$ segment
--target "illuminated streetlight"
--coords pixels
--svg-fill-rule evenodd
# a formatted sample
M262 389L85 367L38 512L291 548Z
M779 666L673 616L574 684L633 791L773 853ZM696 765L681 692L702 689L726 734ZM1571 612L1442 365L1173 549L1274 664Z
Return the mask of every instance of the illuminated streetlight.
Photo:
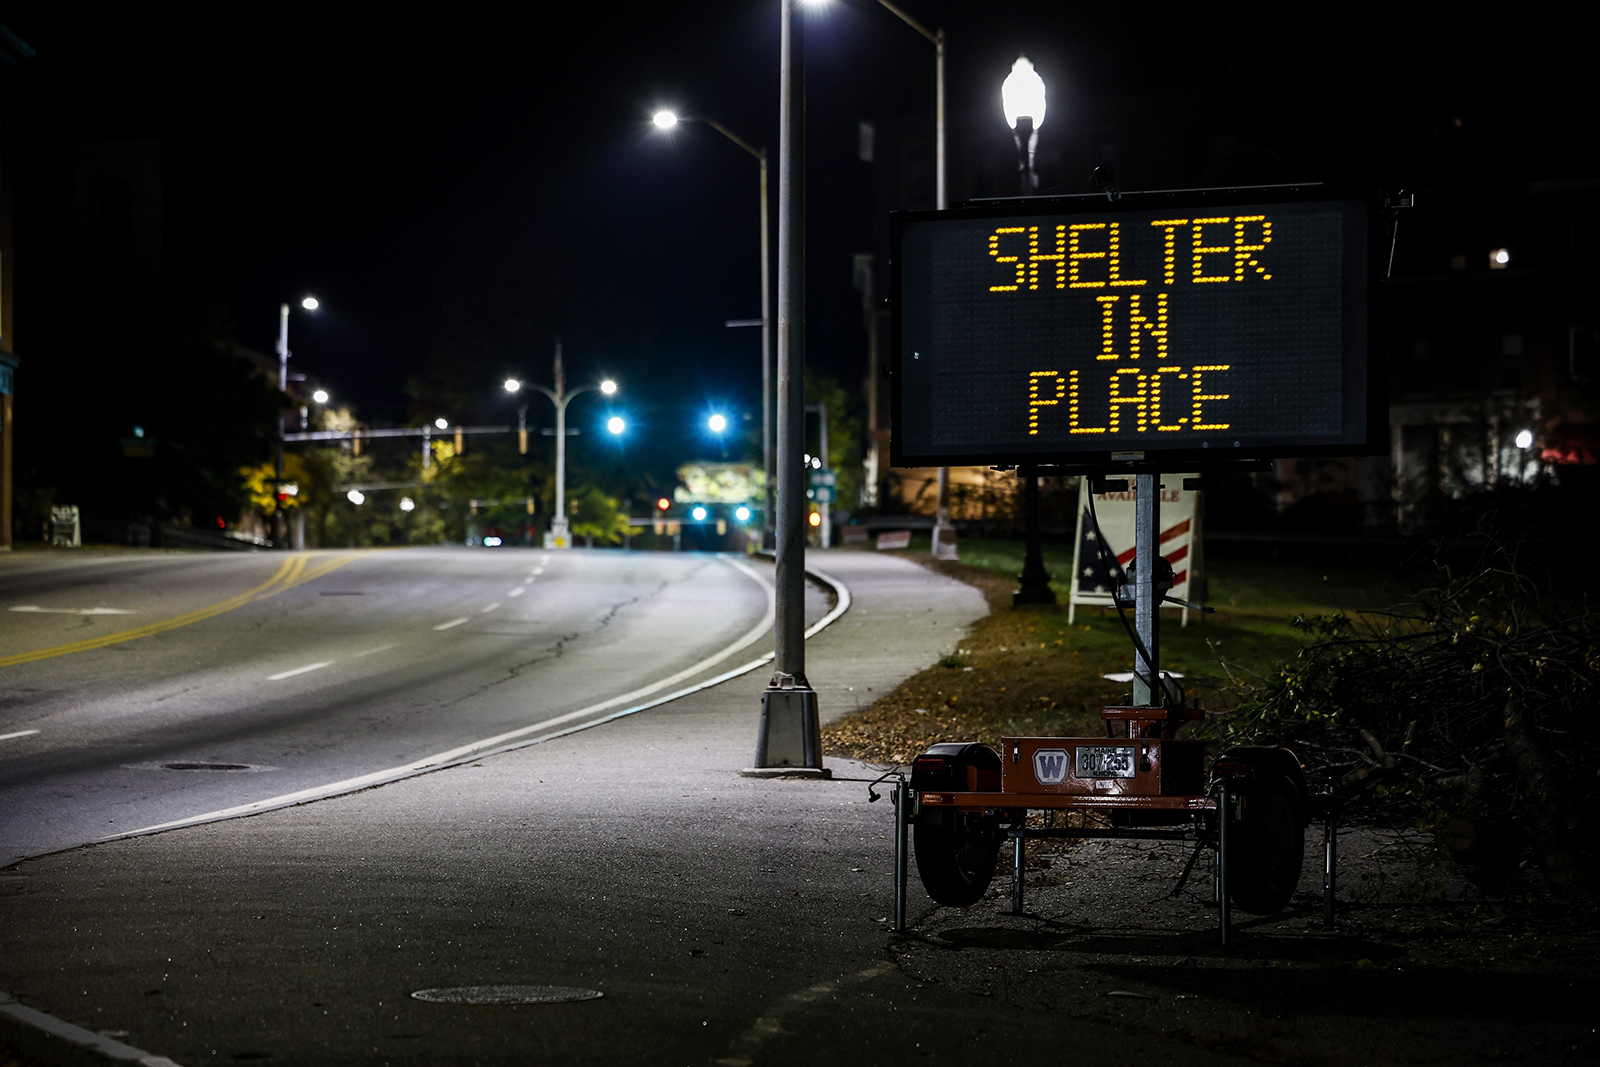
M399 509L407 513L415 509L415 502L409 497L402 497L399 502Z
M288 328L291 306L287 302L280 304L279 333L276 347L279 358L279 391L287 394L289 378L287 366L290 355L288 340ZM275 482L282 485L284 473L284 435L286 431L284 415L278 417L278 438L275 461ZM273 518L273 539L281 544L286 540L281 507L275 506ZM308 311L315 311L320 303L313 297L307 296L301 302L301 307Z
M365 500L365 496L360 490L352 489L347 492L347 498L352 504L359 505L363 504Z
M536 383L509 378L503 383L507 392L515 393L525 386L541 392L551 400L556 409L556 449L555 506L548 536L555 547L566 548L569 543L569 525L565 505L566 434L565 423L566 408L573 398L582 393L597 390L608 396L616 394L619 387L615 381L607 379L595 385L567 389L562 357L562 346L557 340L553 365L555 389ZM527 447L526 412L528 407L525 403L519 410L519 451L525 454ZM612 429L612 433L621 433L622 429Z
M1515 441L1516 447L1523 450L1530 449L1534 442L1534 436L1531 430L1527 429L1523 429L1516 434Z
M434 420L434 426L441 430L448 428L448 421L444 418L441 417Z
M727 421L723 415L719 414L712 414L708 420L707 424L711 432L720 434L726 429Z
M1046 112L1046 97L1044 83L1029 59L1024 54L1016 60L1010 73L1002 84L1002 103L1007 121L1012 129L1016 129L1023 118L1031 119L1033 129L1037 130L1041 125Z
M775 497L773 419L773 367L772 363L769 231L767 180L768 162L766 149L756 147L714 119L694 119L712 128L757 160L759 167L759 196L761 287L761 316L759 320L729 320L727 326L745 326L758 324L762 327L761 347L763 412L762 419L762 442L763 466L767 491L765 512L766 530L772 531ZM669 129L680 121L675 112L657 111L654 121L660 129Z
M312 393L312 398L315 403L322 404L326 404L329 399L329 395L326 390L318 389Z
M623 433L626 428L625 420L620 417L614 416L607 421L607 429L614 435L619 435Z
M706 508L702 506L695 506L691 512L691 517L697 521L703 521L708 517L708 512Z
M1022 196L1029 196L1037 192L1038 180L1034 167L1038 135L1046 110L1045 85L1025 54L1017 59L1001 88L1004 115L1014 134ZM1013 604L1049 604L1057 601L1042 560L1039 515L1039 481L1033 468L1019 467L1017 473L1022 483L1025 530L1025 556L1018 589L1013 596Z
M735 517L738 521L743 522L748 521L752 515L751 511L748 506L740 505L735 512Z

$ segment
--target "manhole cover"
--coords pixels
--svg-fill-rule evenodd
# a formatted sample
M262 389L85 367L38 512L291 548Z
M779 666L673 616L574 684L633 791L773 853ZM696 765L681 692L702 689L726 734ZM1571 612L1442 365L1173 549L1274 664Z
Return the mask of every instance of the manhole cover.
M174 762L161 765L164 769L182 771L246 771L254 769L251 765L228 763L200 762Z
M410 995L414 998L429 1002L460 1004L537 1004L570 1002L597 999L604 995L599 991L575 987L528 985L489 985L418 990Z

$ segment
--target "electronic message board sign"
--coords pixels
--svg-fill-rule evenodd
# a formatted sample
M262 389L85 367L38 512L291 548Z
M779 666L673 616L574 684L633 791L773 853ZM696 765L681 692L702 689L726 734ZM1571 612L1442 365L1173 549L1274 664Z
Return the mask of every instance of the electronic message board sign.
M1310 186L1052 198L1024 198L941 211L894 215L892 394L894 421L892 461L896 466L1014 464L1083 466L1112 463L1203 465L1227 460L1368 452L1387 429L1369 365L1368 321L1373 249L1371 200Z

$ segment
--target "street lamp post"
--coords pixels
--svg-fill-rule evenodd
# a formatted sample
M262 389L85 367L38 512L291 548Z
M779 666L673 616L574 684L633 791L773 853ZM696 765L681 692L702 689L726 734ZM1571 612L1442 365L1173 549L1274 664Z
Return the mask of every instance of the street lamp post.
M757 148L716 120L683 118L670 111L663 110L656 113L652 120L659 129L670 129L680 122L699 121L711 127L757 160L759 167L759 189L761 308L762 411L763 457L765 488L764 531L770 541L775 532L774 501L775 497L772 430L773 384L772 364L768 188L768 154L766 148ZM750 325L749 321L733 320L728 325Z
M1002 102L1005 116L1013 131L1017 148L1021 196L1033 195L1038 184L1034 163L1038 132L1045 114L1046 100L1044 83L1026 56L1020 56L1002 85ZM1019 466L1018 474L1022 481L1026 551L1018 588L1013 595L1013 605L1056 603L1056 597L1049 584L1049 575L1043 564L1040 528L1039 480L1033 466Z
M777 361L776 551L775 670L763 695L754 773L828 773L822 769L817 698L806 677L804 640L806 501L802 466L804 418L804 112L803 23L795 11L796 0L780 0L780 110Z
M548 548L570 548L570 535L565 506L565 477L566 441L565 411L571 400L582 393L597 390L606 395L613 395L617 390L616 382L608 379L594 386L580 386L569 391L566 387L561 341L557 340L555 347L553 370L554 389L535 383L508 379L504 385L508 392L517 392L525 385L544 393L554 404L556 415L556 477L554 514L551 521ZM521 410L525 416L525 404Z
M945 36L942 28L932 30L918 22L890 0L879 0L880 4L934 44L936 51L936 150L935 154L936 210L944 210L948 207L946 175L946 147ZM936 517L931 540L931 550L935 558L953 560L959 559L956 531L950 519L949 506L949 467L942 466L937 469ZM876 377L877 370L875 366L870 372Z
M285 414L281 411L278 417L275 463L275 481L273 527L273 541L278 544L285 543L284 517L278 490L283 485L285 466ZM276 347L279 358L279 389L286 397L289 380L288 363L290 352L288 344L289 304L280 304L279 333ZM315 311L320 304L316 298L308 296L301 301L302 308L308 311Z

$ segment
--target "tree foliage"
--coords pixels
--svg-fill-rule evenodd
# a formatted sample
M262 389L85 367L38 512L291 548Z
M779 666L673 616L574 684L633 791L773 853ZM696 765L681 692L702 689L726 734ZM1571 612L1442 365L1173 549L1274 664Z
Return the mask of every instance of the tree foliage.
M1527 850L1553 886L1570 887L1586 883L1594 861L1592 835L1580 831L1597 802L1600 740L1591 724L1600 699L1600 616L1581 593L1538 580L1537 554L1529 544L1482 533L1440 550L1410 600L1386 612L1301 616L1294 624L1310 640L1269 678L1250 677L1227 662L1236 706L1218 722L1223 739L1231 743L1283 743L1294 749L1312 772L1368 814L1409 818L1428 828L1444 830L1452 850L1483 862L1508 863ZM1495 836L1504 848L1480 848Z

